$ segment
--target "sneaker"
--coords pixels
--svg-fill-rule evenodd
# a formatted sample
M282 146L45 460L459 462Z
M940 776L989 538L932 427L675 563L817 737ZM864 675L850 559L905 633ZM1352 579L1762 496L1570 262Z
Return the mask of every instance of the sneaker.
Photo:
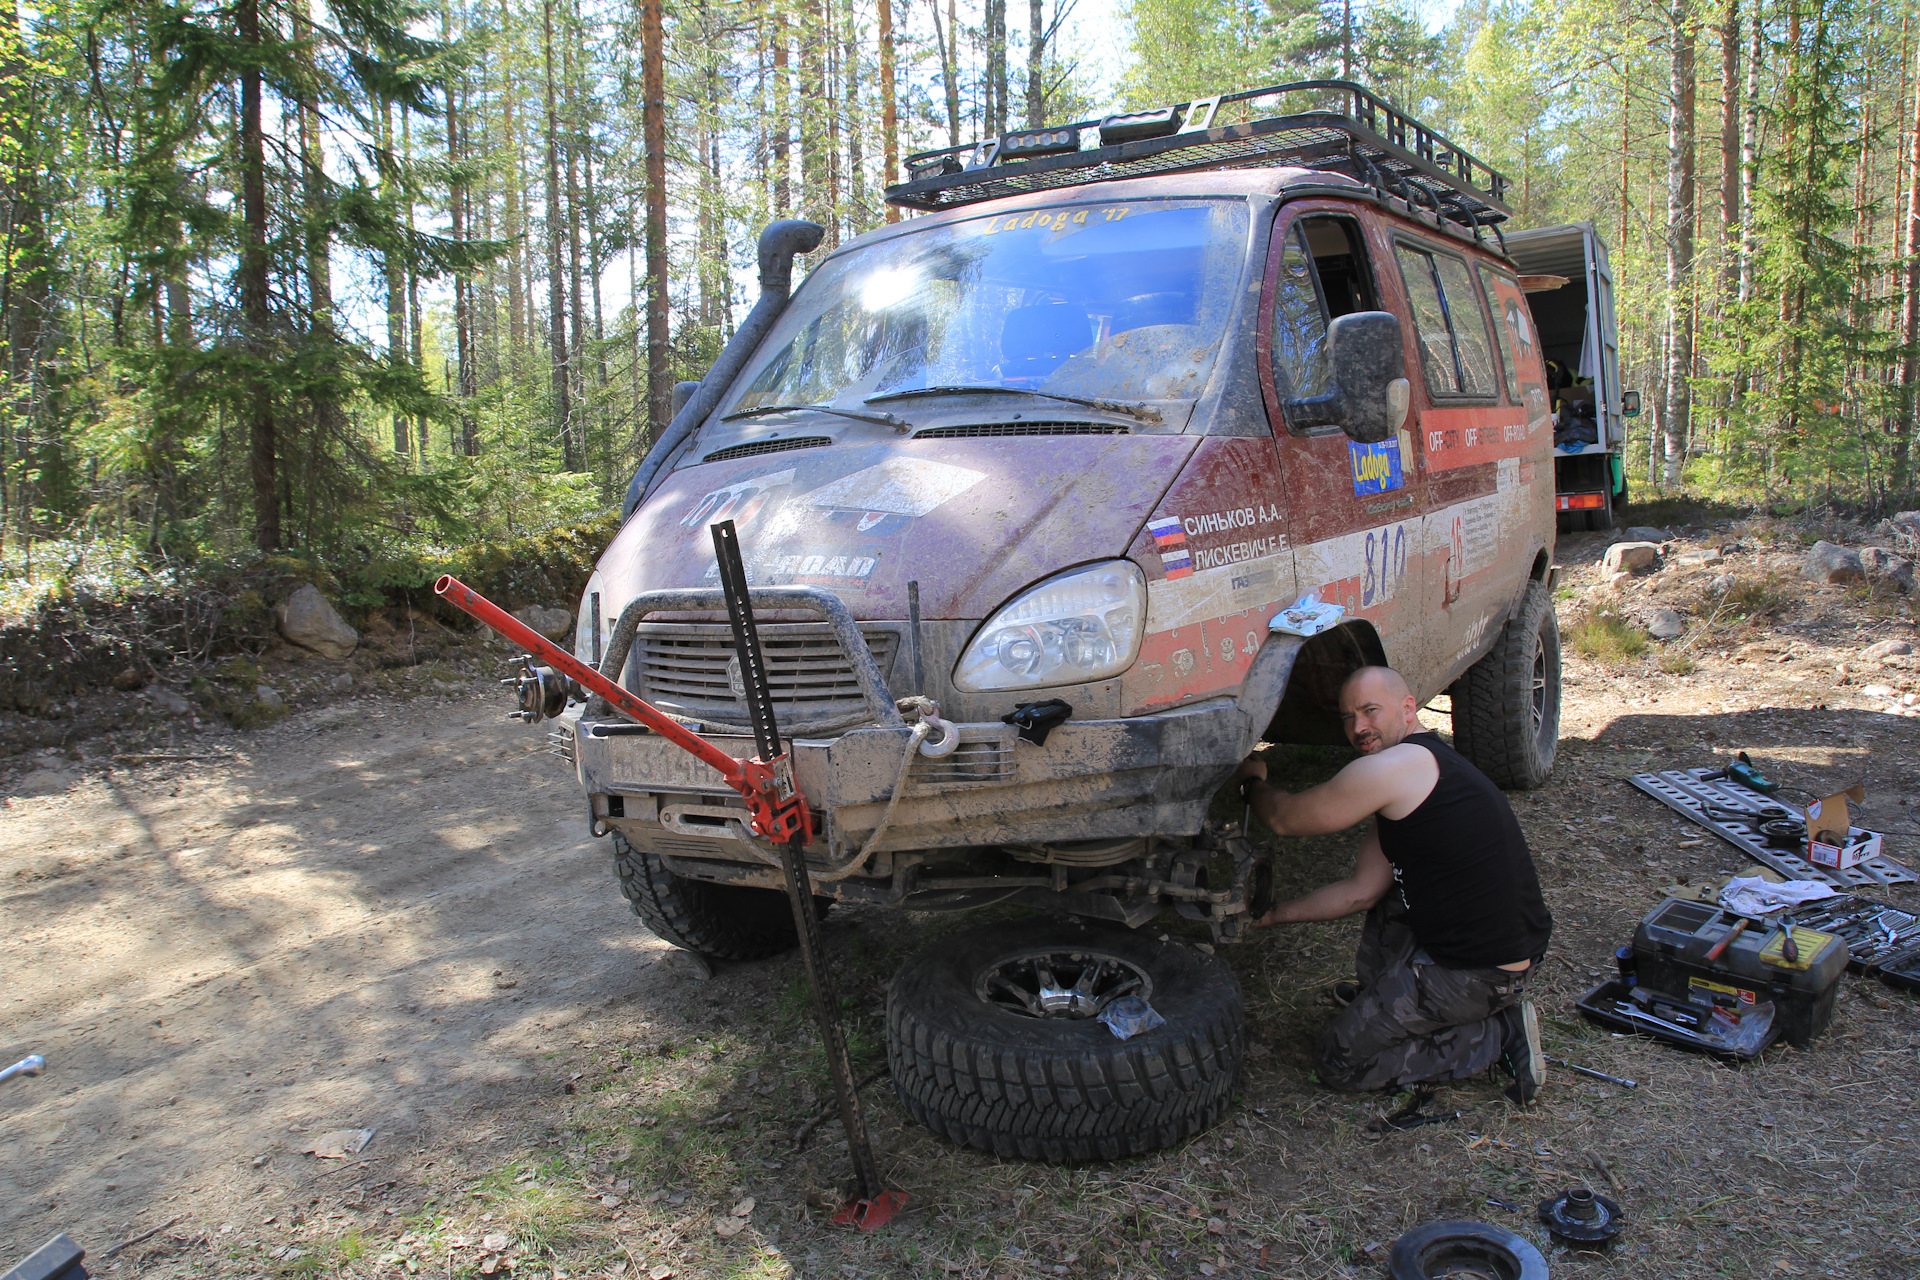
M1331 997L1335 1004L1342 1007L1350 1005L1358 995L1360 988L1357 982L1344 980L1335 983L1331 991Z
M1514 1081L1503 1092L1508 1099L1523 1107L1531 1104L1545 1078L1545 1062L1535 1009L1531 997L1523 997L1519 1002L1500 1011L1499 1016L1503 1029L1502 1062Z

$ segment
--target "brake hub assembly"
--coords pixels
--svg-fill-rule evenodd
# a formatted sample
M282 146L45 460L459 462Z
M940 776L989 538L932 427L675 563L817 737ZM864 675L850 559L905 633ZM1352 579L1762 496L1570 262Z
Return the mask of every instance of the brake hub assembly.
M1605 1249L1624 1226L1624 1214L1618 1204L1583 1187L1575 1187L1542 1202L1537 1210L1539 1218L1556 1240L1571 1247L1590 1249Z

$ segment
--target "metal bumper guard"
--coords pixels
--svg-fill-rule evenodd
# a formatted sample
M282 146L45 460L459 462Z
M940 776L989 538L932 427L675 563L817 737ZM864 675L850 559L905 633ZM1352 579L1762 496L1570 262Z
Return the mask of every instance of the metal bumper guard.
M886 875L886 852L1006 844L1033 844L1198 833L1223 771L1236 762L1249 730L1246 715L1233 700L1221 699L1157 714L1120 720L1069 722L1054 728L1043 747L1018 741L1012 727L998 722L959 724L959 748L947 758L914 760L869 874ZM590 712L574 725L574 757L582 787L589 797L621 797L622 818L605 817L596 800L596 821L617 828L633 822L690 836L687 817L709 821L710 847L694 856L730 861L760 862L750 845L733 838L715 810L738 808L738 798L689 755L637 725L594 719ZM912 731L902 723L854 729L829 740L797 738L789 743L796 782L823 821L825 846L810 850L811 859L838 864L854 854L881 823ZM749 745L731 735L701 734L724 751Z

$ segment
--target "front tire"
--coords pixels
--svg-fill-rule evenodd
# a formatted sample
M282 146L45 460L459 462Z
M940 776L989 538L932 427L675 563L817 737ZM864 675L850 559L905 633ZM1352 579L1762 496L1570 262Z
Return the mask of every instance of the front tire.
M634 911L654 934L672 944L708 957L730 960L759 960L786 952L799 943L787 895L781 891L756 887L714 884L675 875L655 853L633 847L618 831L611 835L621 889ZM824 915L825 900L816 899L816 907Z
M1520 608L1505 625L1494 647L1451 686L1455 747L1502 789L1534 789L1547 782L1556 756L1561 695L1561 660L1559 636L1550 593L1543 582L1529 582Z
M1057 1163L1131 1157L1183 1141L1220 1122L1231 1102L1245 1058L1245 1024L1239 987L1226 963L1186 945L1120 929L1033 921L944 937L907 963L892 981L888 1001L888 1052L893 1087L904 1108L929 1129L959 1144L998 1154ZM1025 977L1042 965L1069 989L1093 959L1103 966L1088 984L1103 1003L1139 989L1165 1023L1123 1041L1094 1017L1093 997L1076 1012L1037 1017L1018 1002L1040 993Z

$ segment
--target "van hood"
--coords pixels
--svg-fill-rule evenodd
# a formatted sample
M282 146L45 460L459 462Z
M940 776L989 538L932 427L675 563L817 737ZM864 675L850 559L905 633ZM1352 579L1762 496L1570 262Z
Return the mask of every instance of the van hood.
M931 619L979 620L1030 583L1073 565L1124 556L1137 531L1199 442L1194 435L1125 435L913 440L799 449L689 467L674 471L627 522L598 563L599 588L610 611L643 591L718 585L710 525L731 518L738 530L753 585L818 585L834 590L859 620L906 618L908 583L918 580L922 616Z

